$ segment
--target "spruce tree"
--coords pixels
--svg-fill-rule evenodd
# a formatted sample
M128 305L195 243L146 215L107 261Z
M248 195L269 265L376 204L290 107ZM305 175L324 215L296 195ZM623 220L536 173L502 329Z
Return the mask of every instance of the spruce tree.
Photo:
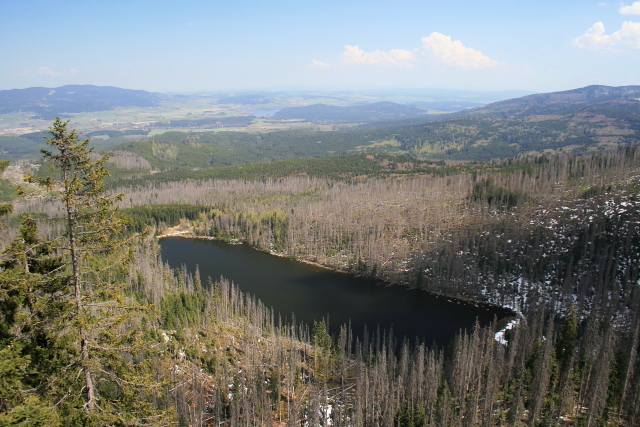
M72 424L109 425L162 425L168 423L167 414L156 406L162 385L155 381L152 367L155 347L147 338L152 335L145 326L153 307L140 303L126 287L122 280L127 273L124 267L132 256L132 245L137 237L125 234L126 222L115 207L121 195L106 194L102 180L108 173L103 166L107 156L97 157L88 145L89 139L79 140L76 130L67 130L68 123L56 118L49 131L52 137L45 140L52 148L41 151L54 168L55 177L49 176L44 178L29 176L27 180L52 190L62 205L65 234L50 243L61 256L61 265L40 282L40 286L48 286L52 283L64 283L64 289L53 290L58 299L64 299L64 303L49 321L49 328L56 331L55 348L47 349L55 356L48 359L65 362L50 365L47 393L54 402L62 419Z
M56 317L50 311L56 304L52 289L48 289L47 303L43 303L39 277L59 267L49 246L40 244L38 237L37 223L30 216L23 216L17 237L0 256L0 425L41 426L55 426L60 424L60 419L52 401L41 393L42 366L36 366L42 358L42 349L46 347L48 319ZM0 216L5 216L12 212L12 203L0 204ZM8 166L8 160L0 162L0 173Z
M59 335L50 320L57 317L64 305L64 282L48 280L47 276L61 266L59 259L48 245L41 243L37 237L37 223L30 217L24 215L17 237L2 254L0 277L0 379L0 425L47 426L59 425L60 419L50 392L48 376L56 371L52 367L59 364L57 339Z
M8 214L12 212L13 208L12 204L10 203L0 203L0 216L3 216ZM0 174L5 171L9 164L9 160L0 160Z

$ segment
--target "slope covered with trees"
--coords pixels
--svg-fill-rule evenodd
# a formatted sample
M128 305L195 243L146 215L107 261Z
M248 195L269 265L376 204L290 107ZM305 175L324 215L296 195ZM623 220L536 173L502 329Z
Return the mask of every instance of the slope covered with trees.
M640 86L628 86L614 87L598 85L587 86L587 87L558 92L531 95L493 103L483 108L469 111L469 115L482 115L498 113L521 117L533 116L541 114L555 113L572 110L583 106L614 107L618 105L634 105L634 101L640 96Z

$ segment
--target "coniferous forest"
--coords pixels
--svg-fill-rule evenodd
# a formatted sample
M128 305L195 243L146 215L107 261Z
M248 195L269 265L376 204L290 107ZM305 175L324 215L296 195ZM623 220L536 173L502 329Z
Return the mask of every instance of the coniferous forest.
M98 155L63 120L53 122L44 154L46 168L26 178L22 199L3 206L0 311L0 425L43 426L123 426L127 425L232 426L640 426L640 151L634 144L580 155L563 153L530 154L482 163L446 164L380 154L345 156L339 161L316 163L312 173L300 173L291 159L291 173L268 175L269 166L251 166L244 178L231 169L206 171L218 176L196 176L181 180L150 179L135 185L108 179L108 157ZM507 328L491 327L461 331L448 346L395 338L390 330L356 334L346 325L333 337L323 321L308 325L287 321L224 279L204 281L196 270L172 269L160 258L156 236L169 232L246 244L265 251L443 295L511 307L517 314ZM357 173L345 173L349 163L360 165Z

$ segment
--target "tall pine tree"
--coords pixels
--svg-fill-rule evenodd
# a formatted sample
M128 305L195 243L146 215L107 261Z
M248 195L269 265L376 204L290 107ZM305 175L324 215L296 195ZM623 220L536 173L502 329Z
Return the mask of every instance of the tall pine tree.
M147 325L148 316L153 315L153 308L139 302L123 283L126 272L125 266L132 256L132 245L137 237L125 234L126 221L118 214L116 203L122 196L106 194L102 179L108 174L104 166L106 155L96 159L88 139L80 140L75 130L67 130L68 123L57 118L50 129L51 138L46 139L51 149L41 151L54 167L54 177L27 177L28 181L38 184L54 192L63 209L64 235L49 243L60 256L60 265L35 282L43 294L44 301L64 301L56 306L55 317L47 319L50 338L45 365L47 389L41 393L55 404L58 413L65 423L83 425L162 425L168 422L170 415L156 404L163 387L154 378L152 366L157 346L150 343ZM26 269L21 273L30 281L37 272ZM51 284L63 284L62 290Z

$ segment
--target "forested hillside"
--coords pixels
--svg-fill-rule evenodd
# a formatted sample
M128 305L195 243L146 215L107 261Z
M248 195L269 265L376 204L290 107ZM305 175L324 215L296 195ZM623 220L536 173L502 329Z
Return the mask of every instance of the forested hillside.
M640 95L640 86L627 86L615 87L594 85L581 88L558 92L542 94L536 94L493 103L483 108L469 111L469 115L499 113L511 116L525 117L567 111L586 106L613 107L627 105L634 105Z
M203 168L227 165L237 165L268 161L317 157L323 157L353 153L397 151L399 144L394 140L377 140L378 135L371 132L356 133L345 131L330 132L305 130L288 130L256 134L234 132L194 133L170 132L145 140L125 143L118 146L114 150L131 152L142 157L150 163L155 170L165 171L183 168Z

